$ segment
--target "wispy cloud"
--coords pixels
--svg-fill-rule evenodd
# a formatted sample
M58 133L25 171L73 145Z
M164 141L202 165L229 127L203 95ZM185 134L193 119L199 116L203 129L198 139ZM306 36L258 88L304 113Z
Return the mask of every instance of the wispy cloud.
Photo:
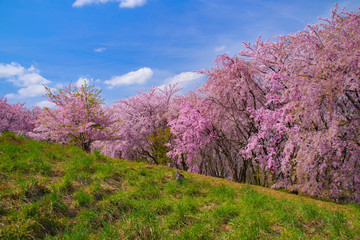
M195 72L183 72L167 79L166 82L169 83L173 84L180 83L184 83L193 81L198 80L204 76Z
M46 107L51 108L55 106L55 104L49 101L45 100L40 102L39 102L35 105L42 108Z
M135 71L133 71L123 75L119 76L113 76L111 79L104 82L106 84L111 88L120 86L125 85L139 84L143 84L153 76L153 71L149 68L145 67Z
M195 72L183 72L172 77L168 78L165 80L163 85L159 86L159 88L164 88L166 85L171 84L176 84L180 87L184 88L188 85L196 83L197 81L202 79L203 77L203 75Z
M101 48L96 48L95 47L94 52L99 53L101 53L105 51L107 49L103 47L99 47Z
M119 2L119 0L77 0L73 3L73 7L82 7L86 5L97 4L103 4L109 2Z
M120 8L131 8L138 7L142 6L146 4L146 0L121 0L121 3L119 5Z
M39 74L39 70L32 66L26 69L18 63L2 64L0 62L0 77L11 83L15 86L20 88L16 94L11 93L4 96L10 99L13 98L24 98L40 96L45 93L45 89L43 84L48 84L52 82L43 77Z
M223 45L218 47L217 47L213 50L218 53L219 52L223 52L226 48L227 47Z
M119 2L119 7L122 8L133 8L142 6L146 4L147 0L77 0L73 3L73 7L82 7L86 5L97 4L102 4L110 2Z

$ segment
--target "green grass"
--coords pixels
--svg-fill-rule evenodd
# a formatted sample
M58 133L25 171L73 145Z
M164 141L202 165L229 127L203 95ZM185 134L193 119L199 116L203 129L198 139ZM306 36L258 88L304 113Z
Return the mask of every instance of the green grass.
M263 188L230 182L226 180L213 178L184 172L185 180L181 182L175 181L175 170L167 167L107 158L97 151L93 154L85 153L77 147L39 142L6 133L0 137L0 239L164 239L321 239L360 239L360 207L356 205L341 205Z

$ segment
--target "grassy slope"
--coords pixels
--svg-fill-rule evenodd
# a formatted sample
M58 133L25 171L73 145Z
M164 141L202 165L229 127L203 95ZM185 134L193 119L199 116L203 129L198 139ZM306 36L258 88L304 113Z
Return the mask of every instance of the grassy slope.
M37 239L41 238L52 239L271 239L275 238L286 239L360 239L360 208L356 205L342 205L320 201L263 188L234 183L224 180L184 172L186 180L180 183L174 180L175 170L164 166L155 166L115 159L110 159L98 154L87 154L75 147L46 143L40 143L29 139L25 140L10 134L4 134L0 139L0 239Z

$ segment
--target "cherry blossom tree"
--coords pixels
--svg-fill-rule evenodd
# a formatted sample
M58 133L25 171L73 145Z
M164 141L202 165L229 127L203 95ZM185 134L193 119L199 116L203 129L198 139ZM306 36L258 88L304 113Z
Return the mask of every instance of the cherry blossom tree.
M170 123L172 132L176 137L174 150L169 154L173 156L182 156L187 158L186 162L190 169L197 169L198 172L220 177L225 177L235 181L246 182L254 182L255 170L251 161L249 161L241 155L241 151L246 145L252 133L256 130L253 119L247 109L251 107L256 109L264 104L265 98L265 94L258 80L257 74L248 62L237 57L231 58L225 55L217 57L214 67L210 70L203 70L198 72L208 76L208 80L202 87L198 89L198 97L192 97L192 102L184 101L180 115L178 119Z
M268 88L267 98L269 103L262 109L253 109L255 117L259 119L259 133L253 136L247 150L255 152L256 158L262 158L264 166L276 172L278 182L274 186L278 187L293 188L297 191L319 197L341 200L360 201L360 176L359 107L360 100L359 96L360 72L359 64L360 46L359 12L338 12L336 7L330 19L325 19L320 23L298 33L279 37L277 42L262 41L258 39L253 45L247 43L248 50L240 53L244 57L251 59L256 69L266 75L277 74L277 77L264 77L264 83L276 80L280 88L274 89ZM260 150L264 145L263 140L267 140L266 152ZM271 103L277 91L277 104Z
M178 117L168 123L171 128L171 132L175 137L171 145L167 144L173 148L166 154L175 160L176 166L180 167L183 169L198 173L205 173L210 169L204 167L205 161L200 161L205 159L205 155L204 153L211 145L211 141L214 136L212 130L213 128L210 122L204 117L204 113L206 110L204 104L199 104L200 100L198 99L197 95L193 94L194 99L190 99L188 95L180 101L181 107Z
M171 135L168 126L169 119L172 119L175 112L170 112L170 106L175 97L175 93L180 89L175 85L169 85L163 88L154 87L140 92L135 96L119 100L111 107L114 114L115 126L117 130L117 137L115 141L101 141L96 143L96 147L101 148L102 152L113 157L119 157L131 160L137 160L142 159L150 163L160 164L164 164L170 160L166 157L166 153L169 149L164 145L171 140Z
M31 131L35 128L35 121L38 114L41 108L36 107L32 109L29 109L25 107L24 103L11 104L7 102L7 99L0 98L0 133L7 132L5 131L10 131L14 132L18 134L25 134Z
M39 122L42 128L47 130L50 139L62 143L69 143L81 146L84 150L89 151L92 143L97 140L110 139L114 133L111 111L108 110L100 96L101 91L89 85L85 82L81 87L71 84L61 89L55 91L47 87L46 87L48 100L56 105L54 109L44 108L39 117Z

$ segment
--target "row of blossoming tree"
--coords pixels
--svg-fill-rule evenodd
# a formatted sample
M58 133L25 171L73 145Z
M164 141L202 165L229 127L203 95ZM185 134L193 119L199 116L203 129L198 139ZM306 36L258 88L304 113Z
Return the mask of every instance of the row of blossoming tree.
M57 107L29 110L20 104L11 105L2 99L0 113L1 131L11 131L22 132L33 138L80 145L86 152L98 147L106 155L133 160L142 160L154 164L167 164L188 171L229 179L234 181L286 189L290 191L336 201L360 202L360 12L339 11L335 8L331 17L298 33L278 37L276 41L263 41L259 38L253 43L244 44L247 49L232 57L225 55L217 57L214 66L209 70L197 71L208 76L207 82L195 92L184 95L177 94L180 88L170 85L164 88L151 88L129 98L120 100L111 106L106 106L100 96L100 91L86 84L79 88L72 85L56 91L47 88L47 96Z

